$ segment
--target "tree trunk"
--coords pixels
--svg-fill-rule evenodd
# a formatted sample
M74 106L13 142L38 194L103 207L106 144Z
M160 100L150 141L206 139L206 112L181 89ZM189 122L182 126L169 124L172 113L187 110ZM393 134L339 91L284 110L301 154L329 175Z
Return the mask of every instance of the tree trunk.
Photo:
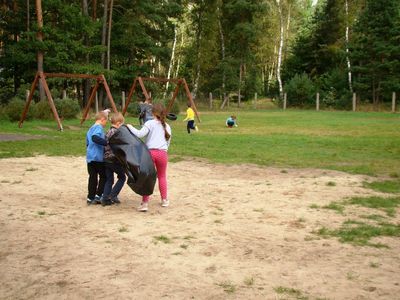
M42 5L41 0L36 0L36 8L37 22L38 26L37 39L41 45L43 39L43 30L42 32L43 26L43 22ZM43 66L44 56L42 51L38 51L37 56L37 67L39 72L43 72ZM40 100L44 100L45 98L45 94L44 89L40 81L39 82L39 90Z
M174 39L171 56L169 66L167 75L167 79L170 79L173 66L175 57L175 53L177 38L177 27L175 23L174 30ZM168 91L169 86L169 82L167 82L166 85L166 87L164 95L164 100L166 97L166 95Z
M193 91L193 99L197 98L196 97L200 79L200 71L201 73L200 66L200 48L202 36L202 20L203 22L202 15L202 10L200 10L198 18L198 28L196 36L197 60L196 73Z
M222 62L224 64L225 62L225 42L224 35L221 22L220 19L218 20L219 26L220 38L221 42L221 46ZM225 90L226 82L226 78L225 67L223 64L222 73L222 89L221 94L224 95L226 91Z
M92 20L94 20L94 22L97 18L97 0L93 0L92 7Z
M238 107L240 107L241 101L241 85L242 81L243 69L243 64L241 61L240 66L239 79L238 96Z
M27 9L27 30L29 33L30 29L30 0L28 0L26 1Z
M275 64L276 58L275 60L277 53L277 48L275 44L274 47L274 52L272 58L272 64L270 68L269 69L267 83L267 92L268 94L270 90L270 86L273 78L274 78Z
M353 92L352 81L351 64L349 56L349 46L348 48L349 42L349 23L348 4L348 0L345 0L345 5L346 23L346 28L345 37L346 43L345 41L346 49L346 58L348 73L348 81L349 89L352 93Z
M83 92L82 107L85 107L89 98L90 94L90 80L88 79L84 79L83 84ZM89 13L88 4L87 0L82 0L82 14L87 17L89 17ZM88 47L89 45L89 39L86 33L84 36L84 45ZM87 52L85 59L86 63L89 64L90 60L89 52L88 54Z
M111 38L112 22L113 6L114 0L110 0L109 16L108 27L107 47L107 70L110 70L110 56Z
M283 57L286 59L288 43L289 39L290 31L291 11L291 6L292 5L288 4L287 21L286 28L286 32L284 38L287 42L286 41Z
M175 72L175 78L178 78L180 66L181 58L181 53L178 57L177 64ZM180 52L182 51L184 43L184 28L182 28L181 32L182 34L181 39Z
M102 20L103 20L102 28L101 45L105 47L106 47L107 33L107 24L108 6L108 1L110 0L104 0L104 9L103 16ZM105 62L105 56L106 54L104 50L101 55L101 63L102 67L106 67Z
M107 32L107 26L108 6L108 1L110 0L104 0L104 4L103 19L102 17L103 23L102 28L101 45L106 48ZM99 107L103 108L104 100L104 94L103 89L99 89L99 98L98 96L99 103ZM101 63L102 67L106 68L106 55L105 51L102 51L101 58Z
M282 53L282 52L284 44L284 28L282 10L281 4L280 0L276 0L276 2L278 6L279 17L280 25L280 39L278 53L277 73L277 78L279 85L279 90L280 96L281 98L283 94L283 90L281 76Z

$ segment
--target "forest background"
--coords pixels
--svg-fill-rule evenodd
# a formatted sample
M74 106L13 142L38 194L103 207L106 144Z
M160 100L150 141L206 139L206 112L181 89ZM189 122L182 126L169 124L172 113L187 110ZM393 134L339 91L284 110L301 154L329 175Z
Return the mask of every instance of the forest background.
M85 73L104 74L118 103L121 91L128 91L134 78L138 76L175 78L186 77L195 100L207 99L209 93L220 99L227 95L239 103L253 99L255 94L280 100L285 91L293 107L308 107L315 104L315 93L320 92L322 106L338 109L350 109L352 92L357 93L357 101L378 106L390 102L392 93L400 91L400 1L396 0L201 0L149 0L143 1L121 0L47 0L42 2L43 28L38 28L36 7L38 0L0 0L0 102L4 106L14 99L24 99L37 70L42 67L45 72ZM68 91L68 97L77 99L82 108L87 102L92 84L89 80L48 79L54 98L61 98L63 89ZM152 85L148 88L159 97L165 97L173 87ZM43 53L43 66L38 66L37 53ZM104 107L105 95L99 94L100 105ZM36 37L40 34L44 37L42 41ZM41 97L37 92L35 102Z

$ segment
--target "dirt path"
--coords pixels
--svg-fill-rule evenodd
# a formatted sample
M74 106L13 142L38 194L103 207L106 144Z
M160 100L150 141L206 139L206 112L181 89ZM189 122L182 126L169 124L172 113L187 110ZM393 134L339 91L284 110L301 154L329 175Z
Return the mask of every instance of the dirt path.
M298 170L239 166L216 165L201 161L184 161L170 164L168 174L171 206L166 209L160 207L158 191L151 201L149 213L139 213L134 210L141 199L126 187L121 194L122 205L109 207L87 206L85 201L87 178L84 158L59 157L37 157L0 160L0 188L0 299L7 299L214 299L296 299L296 292L279 294L279 290L288 291L294 289L310 299L396 299L400 293L400 275L399 239L384 239L390 248L357 247L340 243L335 239L320 239L310 232L324 226L337 227L347 218L330 210L309 208L311 204L323 205L351 196L375 193L361 187L366 177L331 171L307 169ZM334 182L336 186L328 186L327 182Z

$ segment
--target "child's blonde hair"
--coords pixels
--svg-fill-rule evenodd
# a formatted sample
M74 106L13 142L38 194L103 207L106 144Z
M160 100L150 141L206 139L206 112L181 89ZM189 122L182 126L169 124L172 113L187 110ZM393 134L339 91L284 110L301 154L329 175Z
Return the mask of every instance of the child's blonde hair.
M120 124L124 123L125 120L123 115L121 114L123 113L114 113L111 118L111 124L122 123Z
M97 113L96 113L95 117L95 121L97 121L103 119L107 119L107 114L105 112L101 111Z

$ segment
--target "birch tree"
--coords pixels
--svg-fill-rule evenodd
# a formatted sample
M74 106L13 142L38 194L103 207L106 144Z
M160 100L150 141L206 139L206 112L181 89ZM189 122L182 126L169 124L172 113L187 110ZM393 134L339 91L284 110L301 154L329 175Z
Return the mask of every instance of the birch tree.
M284 19L282 11L281 0L275 0L278 9L279 19L279 44L278 49L277 70L277 79L279 86L279 92L281 98L283 95L283 88L281 75L282 55L283 48L284 44Z

